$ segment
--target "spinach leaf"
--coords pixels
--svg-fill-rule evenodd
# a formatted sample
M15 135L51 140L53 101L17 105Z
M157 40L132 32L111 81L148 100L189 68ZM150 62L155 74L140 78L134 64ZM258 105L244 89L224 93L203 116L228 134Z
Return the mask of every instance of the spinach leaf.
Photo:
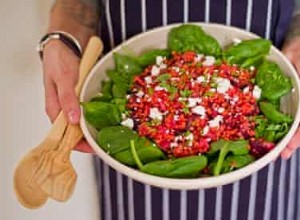
M275 123L280 123L285 122L290 123L294 120L291 117L283 113L278 110L277 109L273 104L266 102L260 102L259 105L260 109L265 116L271 121Z
M155 64L156 62L156 58L157 56L168 57L166 58L170 57L170 51L166 49L155 49L146 52L141 55L142 56L137 57L137 61L141 66L145 67L149 65Z
M125 95L128 90L129 90L131 81L131 78L127 75L122 73L115 70L109 70L108 69L107 74L113 82L112 89L112 93L115 98L114 90L115 88L113 87L117 87L120 91L124 91L122 92L123 94L125 90Z
M269 100L277 100L281 97L288 93L292 88L292 84L290 78L284 75L279 67L276 63L269 61L264 61L264 62L259 68L255 79L256 83L262 90L262 97Z
M148 163L154 161L155 161L166 158L165 154L162 152L158 146L149 140L145 138L139 138L136 142L135 140L136 145L136 149L138 156L140 159L142 163ZM137 166L136 162L133 157L132 154L131 150L129 148L113 155L114 158L121 162L130 166L135 167Z
M253 65L256 66L260 64L265 56L268 54L271 46L271 42L269 40L261 39L254 39L252 40L245 40L238 44L230 46L230 47L226 49L223 53L223 57L226 62L230 64L237 64L241 66L242 67L249 67Z
M130 148L129 140L137 140L139 137L137 133L126 127L122 126L109 126L111 127L107 127L100 130L97 136L97 141L100 146L108 153L112 155L127 149Z
M248 154L249 150L249 142L245 140L232 141L228 141L221 139L221 140L214 142L211 144L211 148L208 154L213 154L217 152L219 152L218 158L214 167L213 174L215 175L219 175L221 172L224 161L226 157L230 152L234 155L244 155Z
M258 138L264 138L266 141L271 142L275 142L280 140L288 131L290 126L289 125L287 122L281 123L274 123L267 119L265 116L259 115L260 116L256 116L254 120L256 125L255 128L255 137Z
M177 178L187 178L198 177L200 173L200 171L204 169L206 167L207 163L207 159L206 157L202 155L203 156L192 156L180 158L165 160L157 161L149 163L145 165L141 168L141 171L154 175L166 177Z
M226 158L223 164L222 170L221 173L226 173L243 167L249 164L254 161L255 161L255 158L251 155L241 155L235 156L237 155L231 155Z
M102 81L101 91L100 94L94 97L89 101L93 102L109 102L112 98L112 87L113 83L112 80L108 80L110 81Z
M207 158L204 156L192 156L180 158L175 158L166 160L162 160L156 161L143 165L137 153L134 141L132 139L130 142L131 147L131 151L136 163L141 171L147 173L158 176L168 177L175 178L190 178L199 176L201 170L205 168L207 164Z
M130 79L134 76L141 73L143 70L143 69L139 63L134 57L123 55L116 53L114 53L115 68L117 72L121 73L122 76L127 77Z
M84 115L86 119L94 128L99 129L109 126L118 124L121 120L121 114L117 105L109 103L103 102L88 102L86 103L82 103L83 108L84 112Z
M190 51L194 51L198 53L202 53L206 55L212 55L216 57L220 56L222 52L222 48L216 39L209 35L204 32L201 27L196 25L190 24L185 24L177 27L172 28L169 33L168 38L168 48L172 51L181 52Z
M130 129L126 127L120 126L110 126L112 127L107 127L100 130L97 136L97 142L106 152L110 154L116 159L121 162L131 166L136 166L136 164L131 153L130 146L130 140L134 141L134 142L137 147L137 152L139 156L144 163L149 162L161 159L165 157L164 153L152 142L144 137L140 137L137 133Z

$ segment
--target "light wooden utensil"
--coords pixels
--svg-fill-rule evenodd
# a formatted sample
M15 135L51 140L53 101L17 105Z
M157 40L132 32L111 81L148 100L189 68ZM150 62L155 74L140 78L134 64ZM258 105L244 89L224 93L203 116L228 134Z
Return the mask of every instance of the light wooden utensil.
M58 201L62 202L68 200L72 194L75 187L77 176L76 172L73 167L70 161L70 155L72 150L77 143L82 139L83 135L81 128L77 125L71 125L69 124L63 139L59 146L57 150L46 151L43 155L33 178L36 183L52 198Z
M56 150L60 148L64 149L63 145L66 145L68 138L63 136L68 133L70 135L71 132L67 130L68 123L61 111L53 124L51 130L42 143L25 155L22 159L18 164L15 170L13 182L14 182L14 190L17 197L19 201L23 206L31 209L40 207L47 201L48 195L43 189L45 185L42 186L37 184L33 177L36 177L35 172L39 169L37 168L41 163L41 158L45 156L47 152L51 151ZM103 48L103 45L100 39L96 37L92 37L89 42L83 56L80 64L79 75L79 81L76 88L76 94L79 95L84 80L92 67L102 52ZM53 191L57 192L56 187Z

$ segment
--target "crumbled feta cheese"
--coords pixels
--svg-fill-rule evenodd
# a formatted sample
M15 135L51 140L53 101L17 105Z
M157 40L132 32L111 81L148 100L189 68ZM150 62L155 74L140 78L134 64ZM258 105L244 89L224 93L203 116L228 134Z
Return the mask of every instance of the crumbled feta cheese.
M145 77L144 79L147 85L148 84L152 83L152 77L150 76Z
M127 65L124 66L125 69L129 69L129 66Z
M154 65L153 67L152 65L151 74L153 76L157 76L160 72L160 68L158 66Z
M163 64L163 60L164 60L162 56L157 56L156 59L156 64L159 65Z
M229 80L225 78L218 78L216 79L217 87L217 91L218 93L222 93L224 94L230 89L231 85L230 80Z
M198 62L202 59L204 55L202 54L197 54L196 58L195 56L195 61Z
M173 121L178 121L179 120L179 116L178 115L174 115L173 119L175 120Z
M122 113L121 116L122 120L126 119L127 115L126 117L126 114Z
M193 133L189 133L186 137L185 135L185 139L189 141L193 141L194 140L194 136Z
M202 64L204 65L202 66L210 66L214 64L216 60L215 59L213 56L207 56L206 55L205 60Z
M215 93L216 91L216 89L214 88L210 88L209 91Z
M208 122L210 127L218 127L223 120L223 116L219 115L218 115L212 120L211 120Z
M140 90L135 94L137 97L141 97L140 98L144 96L144 92L141 90Z
M221 107L219 107L217 111L219 112L217 113L223 113L225 110L225 108Z
M207 126L205 126L202 131L202 135L206 135L209 131L209 127Z
M261 96L261 91L262 91L260 87L256 85L255 84L253 91L253 95L255 99L259 99Z
M200 76L198 77L197 77L196 81L199 83L205 82L205 77L204 76Z
M193 108L192 107L192 111L191 109L192 113L199 114L197 115L205 116L206 115L206 111L204 107L199 105L200 106L197 106Z
M158 108L150 108L150 113L149 117L153 119L156 119L161 121L163 118L163 114L160 112Z
M250 87L248 86L244 88L243 91L244 94L249 93L250 89Z
M162 90L167 91L167 89L158 85L154 87L154 90L157 91L164 91Z
M121 126L122 125L131 129L133 129L134 125L134 123L133 119L129 118L126 119L121 122Z
M235 45L236 45L242 42L242 40L238 38L233 38L232 40L234 44Z
M178 146L179 145L175 142L171 142L170 144L170 148L174 148Z
M250 71L254 71L255 69L255 67L254 66L250 66L249 69Z
M178 67L172 67L173 70L177 72L180 72L180 68Z
M201 99L199 98L188 98L188 107L195 107L199 101L200 103L201 101Z
M184 138L180 135L176 136L175 135L174 141L177 142L183 139Z

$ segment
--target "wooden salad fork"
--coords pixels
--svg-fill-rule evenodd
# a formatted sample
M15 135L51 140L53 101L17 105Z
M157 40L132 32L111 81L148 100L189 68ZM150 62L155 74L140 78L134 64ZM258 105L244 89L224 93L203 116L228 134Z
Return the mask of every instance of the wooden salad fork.
M19 201L23 206L31 209L41 207L47 200L49 196L59 201L66 201L72 194L76 181L77 175L73 167L70 162L70 153L83 136L82 132L79 125L70 125L61 111L53 124L51 130L42 143L25 155L18 164L15 170L13 182L14 182L14 190ZM103 50L103 45L101 40L97 37L92 37L89 42L81 60L79 71L79 80L76 89L76 94L79 95L84 81L86 77L102 52Z

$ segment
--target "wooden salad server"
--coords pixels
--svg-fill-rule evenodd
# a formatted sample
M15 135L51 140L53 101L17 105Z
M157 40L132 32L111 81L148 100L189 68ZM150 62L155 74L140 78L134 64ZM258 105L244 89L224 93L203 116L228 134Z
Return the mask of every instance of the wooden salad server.
M42 189L46 186L43 187L36 182L35 178L37 178L36 173L37 171L41 172L40 165L47 152L60 149L67 143L67 139L73 138L69 136L71 132L67 130L68 122L61 111L53 124L49 133L42 142L23 157L16 167L13 179L14 185L14 190L18 200L24 207L33 209L42 206L47 201L49 194ZM76 89L76 94L79 95L84 80L88 74L102 52L103 48L103 45L101 41L98 37L92 37L89 42L82 58L79 69L79 80ZM64 137L67 133L69 137ZM76 144L69 149L71 150Z

